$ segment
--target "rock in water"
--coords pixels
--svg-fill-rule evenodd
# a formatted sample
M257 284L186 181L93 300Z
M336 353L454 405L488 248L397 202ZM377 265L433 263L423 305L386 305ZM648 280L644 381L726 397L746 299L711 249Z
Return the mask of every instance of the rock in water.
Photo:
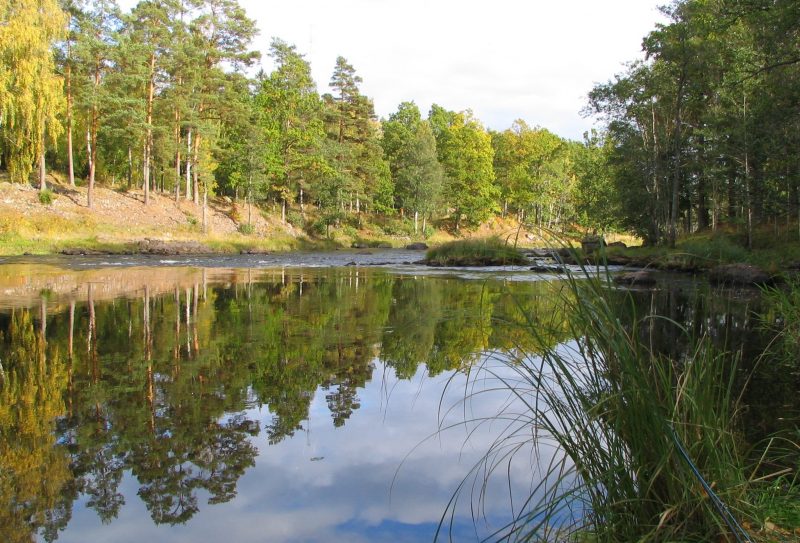
M766 284L771 281L770 275L756 266L748 264L738 263L736 264L727 264L718 266L709 272L709 279L712 283L734 285L751 285Z
M631 271L615 277L614 282L621 285L634 286L651 286L657 283L655 276L652 272L645 270Z

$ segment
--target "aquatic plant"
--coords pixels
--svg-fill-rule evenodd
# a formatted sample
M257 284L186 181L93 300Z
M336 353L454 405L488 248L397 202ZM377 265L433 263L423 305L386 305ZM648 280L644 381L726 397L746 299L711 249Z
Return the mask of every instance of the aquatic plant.
M736 368L738 356L715 347L707 336L696 336L666 318L652 314L640 315L627 292L613 290L603 270L584 270L580 276L570 275L563 285L561 296L568 322L556 324L531 315L524 325L526 333L540 346L533 350L513 349L472 371L472 379L483 383L482 391L466 394L466 403L489 390L506 389L517 399L484 423L500 421L507 426L456 493L440 523L440 533L444 533L448 515L453 516L458 495L472 487L474 499L481 500L492 476L507 469L516 456L529 448L554 447L560 452L545 463L527 502L515 505L512 521L492 534L491 540L538 541L748 541L737 519L748 518L752 510L747 494L753 477L748 452L737 429L739 394ZM657 349L651 334L658 319L676 328L685 347L681 357L670 357ZM566 324L571 340L554 346L546 341L548 327Z

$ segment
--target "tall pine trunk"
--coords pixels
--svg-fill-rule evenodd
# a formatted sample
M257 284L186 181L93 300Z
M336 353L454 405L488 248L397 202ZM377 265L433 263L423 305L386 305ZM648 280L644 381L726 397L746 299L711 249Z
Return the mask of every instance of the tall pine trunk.
M67 109L66 113L67 119L67 149L68 175L70 186L75 187L73 148L73 100L71 82L71 49L70 40L67 40L67 59L65 76L66 90L66 103Z
M192 128L190 127L187 134L187 143L186 166L185 191L185 199L189 201L192 197L191 184L191 169L192 161L191 163L192 152L191 154L192 146Z
M93 193L95 180L97 157L97 137L99 126L99 112L96 102L92 103L89 127L87 131L89 163L89 175L87 195L87 204L89 208L93 208ZM93 89L96 98L100 83L101 67L99 58L97 58L95 65Z
M154 91L155 63L155 53L151 53L150 58L149 67L148 90L146 106L146 129L144 141L143 174L144 200L145 205L149 203L150 180L151 168L152 142L152 122Z
M677 238L677 226L679 211L681 183L682 144L681 139L682 110L683 92L686 75L685 65L679 78L676 99L676 104L674 121L675 125L675 149L673 179L669 231L668 242L670 247L674 248Z

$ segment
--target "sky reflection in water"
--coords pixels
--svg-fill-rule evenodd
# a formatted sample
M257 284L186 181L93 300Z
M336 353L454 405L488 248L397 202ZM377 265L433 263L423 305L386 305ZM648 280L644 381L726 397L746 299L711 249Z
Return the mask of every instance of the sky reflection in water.
M430 541L454 491L504 428L503 424L462 425L464 419L479 420L509 406L509 392L473 395L489 382L476 380L467 388L465 375L455 370L479 363L502 367L497 354L520 343L518 298L526 300L523 311L558 314L549 282L507 284L440 277L415 277L375 270L218 270L138 268L45 274L30 268L31 277L49 277L45 286L30 280L5 288L3 363L17 365L54 390L48 413L55 413L56 426L33 407L32 416L5 423L2 436L35 436L7 443L8 452L36 459L48 447L53 458L40 465L40 479L16 465L6 464L11 486L0 488L2 513L40 532L51 522L60 541ZM537 480L536 462L548 463L547 450L537 459L528 447L517 454L508 474L504 468L491 479L482 503L469 485L462 494L451 531L455 541L476 540L510 521L509 491L516 501L526 497ZM21 508L13 505L31 488L48 486L62 494L62 506L43 495ZM23 542L27 537L9 524L0 533ZM12 395L5 399L18 412L23 400ZM31 358L14 362L12 353L19 348ZM41 352L47 363L35 364ZM28 419L40 421L31 430Z

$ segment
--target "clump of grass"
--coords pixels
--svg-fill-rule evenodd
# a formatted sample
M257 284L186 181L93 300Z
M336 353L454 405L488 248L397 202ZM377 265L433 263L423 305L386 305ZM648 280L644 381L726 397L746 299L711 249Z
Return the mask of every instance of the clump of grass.
M734 541L729 523L752 515L748 492L752 470L736 426L739 396L735 387L736 356L716 349L708 337L695 337L672 321L688 348L679 360L667 357L650 344L648 331L657 315L637 315L630 293L609 290L607 277L586 271L584 278L568 277L562 295L567 323L553 323L529 317L524 329L537 346L535 352L511 351L501 356L512 376L484 363L471 377L506 387L520 401L495 416L507 426L472 476L487 478L522 449L520 443L557 447L563 460L552 463L513 521L493 535L499 540L585 540L602 542L631 541ZM571 341L554 346L548 340L547 328L567 325ZM705 491L699 474L721 501L717 502Z
M55 199L54 193L49 189L44 189L39 191L38 196L39 202L44 205L51 205Z
M479 266L502 265L521 265L529 262L519 250L496 237L491 238L471 240L459 240L447 243L428 250L425 260L426 264L433 266Z
M255 233L255 226L251 223L241 223L242 224L239 224L237 230L238 228L239 233L243 234L244 235L251 235Z
M700 264L711 262L712 263L723 263L746 262L750 259L750 255L746 248L728 237L723 235L718 235L707 238L703 238L689 239L679 244L678 248L680 252L685 254L688 258L696 260Z

